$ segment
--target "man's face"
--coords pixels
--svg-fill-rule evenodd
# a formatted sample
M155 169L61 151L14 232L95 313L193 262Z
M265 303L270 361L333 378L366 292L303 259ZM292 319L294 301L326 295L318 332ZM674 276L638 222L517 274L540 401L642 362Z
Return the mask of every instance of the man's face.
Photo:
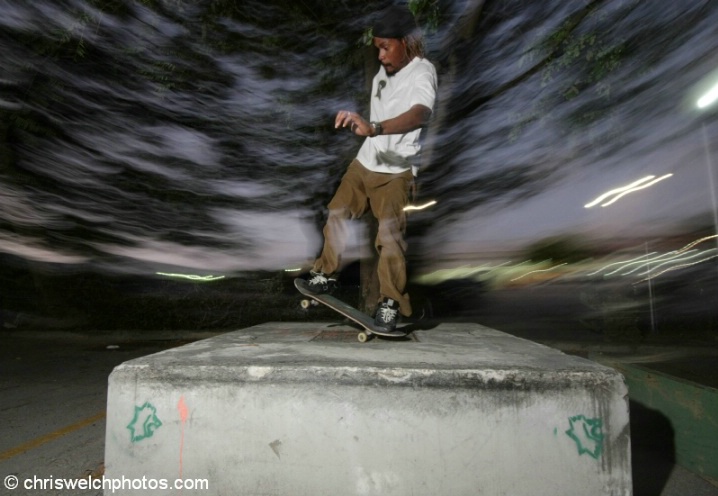
M391 75L397 72L409 63L405 42L403 40L392 38L384 38L374 37L374 46L379 50L379 60L386 70L387 74Z

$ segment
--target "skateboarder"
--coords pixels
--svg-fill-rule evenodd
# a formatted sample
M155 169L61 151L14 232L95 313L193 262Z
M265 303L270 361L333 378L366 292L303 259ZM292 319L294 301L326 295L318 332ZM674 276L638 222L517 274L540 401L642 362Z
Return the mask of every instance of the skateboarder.
M420 135L432 112L437 89L437 78L434 66L425 58L421 34L411 13L404 7L392 6L380 12L373 28L373 44L378 50L378 56L381 66L372 83L369 120L352 111L340 110L335 117L335 128L347 128L356 135L365 138L356 158L351 162L333 198L328 205L329 213L324 230L324 246L311 271L307 286L315 293L330 292L335 284L345 243L345 221L358 218L370 208L379 225L375 245L379 258L377 270L381 297L375 317L376 326L391 332L396 326L398 313L408 317L412 312L409 296L406 292L406 243L404 239L406 220L404 208L408 203L410 190L413 186L421 147Z

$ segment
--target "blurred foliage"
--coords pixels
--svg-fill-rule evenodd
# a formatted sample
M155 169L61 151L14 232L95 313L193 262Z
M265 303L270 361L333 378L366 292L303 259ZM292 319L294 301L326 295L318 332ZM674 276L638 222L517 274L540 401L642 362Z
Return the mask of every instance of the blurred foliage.
M365 82L377 67L373 51L357 47L375 12L392 3L384 0L362 2L189 0L85 0L36 3L19 9L28 20L0 24L0 44L8 56L3 90L8 105L0 106L0 180L22 189L30 200L42 205L52 198L68 209L77 204L91 204L96 211L125 211L128 222L108 240L121 245L141 230L160 233L159 237L200 245L221 245L225 227L213 214L218 209L245 211L284 211L301 207L313 213L321 226L324 207L360 141L331 127L332 113L340 107L367 108ZM672 17L654 9L655 19L649 18L644 2L593 0L581 4L484 1L412 0L408 3L428 37L429 56L439 69L441 94L428 138L421 181L423 196L442 199L435 208L416 219L412 232L420 238L438 222L447 223L479 205L522 200L536 194L590 149L595 153L627 142L629 135L621 131L618 106L627 98L622 82L670 56L663 46L677 47L716 6L703 1ZM160 151L161 137L143 135L144 130L171 126L209 139L218 163L209 165ZM65 224L81 225L84 237L47 228L46 243L94 257L102 256L85 236L98 236L96 226L81 217L65 214ZM263 195L227 195L207 187L210 182L247 182L271 192ZM557 131L551 153L532 136L532 130L555 126ZM74 179L92 169L114 171L97 177L97 184L79 186ZM233 236L231 243L252 246L252 232ZM120 154L108 152L107 145L118 141L129 144ZM118 187L114 203L103 192ZM145 215L139 218L133 206L140 204ZM201 235L191 234L197 226L203 226Z
M418 23L430 32L437 31L441 23L441 0L409 0L408 5L409 10L413 13L416 18Z
M586 259L592 256L592 249L578 237L570 235L563 235L544 239L537 241L529 246L524 253L525 257L535 261L551 260L555 263L575 263Z
M223 0L87 0L75 2L40 3L28 13L47 25L47 30L5 24L0 31L1 46L12 55L7 74L9 107L0 107L0 144L4 152L2 181L14 183L39 203L53 196L70 205L90 199L98 211L126 209L129 225L157 232L165 239L184 239L186 243L221 243L218 236L186 236L199 225L219 235L225 229L211 214L216 208L278 210L302 206L315 213L321 225L323 209L359 141L331 129L331 115L337 103L353 100L360 109L367 98L363 83L367 54L356 47L373 14L390 2L247 1ZM607 84L607 78L623 64L623 41L604 29L612 17L602 9L605 0L594 0L576 9L546 8L551 17L539 22L538 7L487 0L462 4L437 0L412 0L408 3L430 40L430 57L440 69L441 83L448 83L436 113L451 116L433 127L427 155L432 157L423 183L425 196L447 198L430 213L418 218L412 232L421 237L438 219L447 221L472 207L499 199L516 199L534 195L555 171L517 153L499 171L477 159L468 172L466 156L477 143L473 136L459 130L479 118L478 112L539 73L545 97L535 100L537 107L514 112L514 124L498 131L517 139L528 126L556 111L556 95L575 98L576 92ZM178 126L213 139L221 167L198 166L184 159L129 149L128 161L154 163L177 175L157 174L127 162L86 138L94 124L94 132L152 144L152 136L127 135L127 127ZM510 24L525 34L520 64L532 64L510 78L488 81L479 71L492 69L477 59ZM49 143L55 149L81 155L95 166L120 170L111 183L81 189L74 181L79 163L37 153ZM219 195L203 188L203 182L208 181L250 181L287 194L244 197ZM226 64L232 60L244 65L250 75L266 82L259 95L247 87L246 108L226 107L244 82ZM45 234L49 243L96 257L102 255L90 246L92 240L52 229ZM130 198L110 203L100 189L116 185ZM95 226L76 216L67 223L84 226L84 236L95 236ZM131 207L139 202L148 206L140 219ZM250 232L232 242L251 245ZM119 232L112 242L125 243L128 233ZM635 6L631 1L621 11L626 16ZM453 194L457 183L462 184L462 195ZM49 173L48 162L55 163L56 173ZM328 102L322 111L315 102Z

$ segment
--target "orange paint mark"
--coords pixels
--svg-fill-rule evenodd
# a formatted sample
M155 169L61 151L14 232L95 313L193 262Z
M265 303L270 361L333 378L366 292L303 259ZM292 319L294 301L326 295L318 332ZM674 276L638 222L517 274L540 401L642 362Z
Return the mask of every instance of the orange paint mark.
M188 417L188 409L185 402L184 397L182 396L179 401L177 406L180 415L180 419L183 424L185 423Z
M179 478L182 479L183 469L183 461L184 439L184 432L185 424L188 418L188 414L189 414L187 406L183 396L181 396L177 405L178 413L179 411L181 425L180 438L179 466Z

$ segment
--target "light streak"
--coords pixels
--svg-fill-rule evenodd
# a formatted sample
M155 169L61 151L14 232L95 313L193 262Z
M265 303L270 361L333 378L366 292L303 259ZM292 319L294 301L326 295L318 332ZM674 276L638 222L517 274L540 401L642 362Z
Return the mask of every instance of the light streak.
M409 205L403 208L404 211L409 211L422 210L437 204L437 201L433 200L421 205L417 206L413 205Z
M703 252L698 252L691 255L680 258L675 257L658 264L653 267L648 266L648 270L640 275L643 276L650 275L650 273L668 264L687 261L693 259L702 255L708 252L715 251L715 249L711 249ZM690 252L685 253L691 253Z
M718 238L718 233L717 235L713 235L704 237L696 240L690 243L678 251L678 253L680 253L686 251L696 245L703 242L713 239Z
M641 269L646 266L650 267L652 262L663 262L672 260L678 256L678 251L670 251L670 252L659 255L656 257L650 258L641 262L635 262L624 266L623 268L626 268L630 266L640 264L634 269L632 269L619 275L628 276ZM605 276L611 276L620 270L618 268L612 272L609 273Z
M653 252L625 261L618 262L614 262L603 267L591 273L586 274L589 276L597 275L599 273L615 265L621 265L625 266L638 261L646 257L656 254L658 252ZM616 272L614 270L611 274Z
M641 190L656 184L657 183L673 176L673 174L669 173L646 184L643 184L639 186L632 188L621 193L615 197L610 201L606 203L601 205L601 207L605 207L610 205L616 202L617 200L630 193Z
M630 275L646 266L650 267L650 262L667 262L675 259L679 256L679 252L673 251L663 255L648 260L643 264L633 269L628 272L620 274L624 276Z
M547 269L539 269L531 271L520 276L516 278L510 280L510 282L513 282L522 279L522 278L532 274L546 272L551 271L557 268L562 266L567 265L567 263L563 263Z
M466 279L473 276L475 278L487 275L496 270L511 263L511 261L507 261L494 266L483 265L476 267L469 267L465 266L451 269L440 269L417 277L417 281L427 284L436 284L445 281L455 279Z
M633 284L637 284L648 281L666 273L671 271L693 266L698 264L718 257L718 255L714 255L709 257L708 257L689 264L685 264L677 266L670 267L659 273L645 278Z
M615 194L621 193L627 190L635 187L641 184L651 180L656 177L652 175L648 175L650 176L645 177L626 186L625 186L611 190L601 195L593 201L585 205L584 208L591 208L596 205L600 203L607 198Z
M511 261L507 261L507 262L502 263L495 266L491 268L486 272L487 274L499 269L500 268L511 263Z
M602 276L607 277L615 275L627 276L647 267L647 270L639 275L643 276L648 275L649 277L638 282L645 281L669 271L674 270L673 268L669 268L654 276L648 274L670 263L675 263L685 261L705 254L717 250L714 248L702 251L695 250L694 247L701 243L718 238L718 235L710 235L695 240L689 243L680 249L656 256L657 252L652 252L624 261L610 263L586 275L590 276L594 276L614 267L619 266ZM638 266L626 272L621 272L635 265ZM686 267L694 264L684 264L677 267ZM689 255L682 258L678 258L682 255ZM704 261L716 256L712 256Z
M209 282L224 279L226 276L211 276L213 275L204 276L184 274L168 273L158 272L155 274L163 276L176 278L181 279L187 279L192 281L205 282Z
M599 204L603 207L609 206L627 194L647 188L661 181L673 176L674 174L670 173L658 178L654 175L650 175L622 187L616 188L601 195L597 198L583 207L585 208L591 208ZM605 203L601 204L604 200L612 196L615 196L611 200Z
M702 109L707 107L713 104L718 98L718 83L717 83L701 97L697 100L696 104L698 108Z

